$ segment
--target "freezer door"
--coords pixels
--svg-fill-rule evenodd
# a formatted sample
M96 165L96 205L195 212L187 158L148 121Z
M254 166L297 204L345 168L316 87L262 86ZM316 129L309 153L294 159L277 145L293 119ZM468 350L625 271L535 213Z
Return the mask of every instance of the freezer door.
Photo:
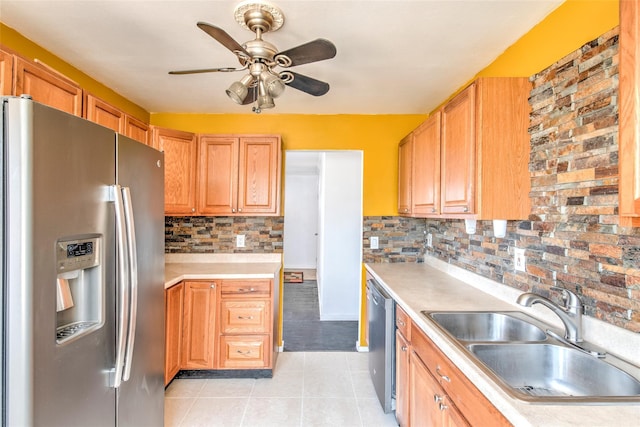
M3 245L5 260L5 360L5 424L10 425L82 426L114 426L116 391L109 387L109 373L114 364L114 314L107 308L114 305L114 252L113 205L109 200L109 189L115 181L115 133L103 127L25 99L12 99L7 104L5 163L5 237ZM91 326L75 336L60 337L59 327L76 320L91 320ZM57 295L62 283L67 304L59 308Z
M131 207L134 221L137 274L137 294L128 299L134 303L128 318L136 318L135 327L126 328L134 336L127 336L127 354L131 354L133 358L125 360L124 377L118 390L117 417L119 426L163 426L164 390L164 172L164 153L118 134L117 155L117 178L119 186L124 189L126 206L126 193L130 193ZM127 306L117 308L128 310Z

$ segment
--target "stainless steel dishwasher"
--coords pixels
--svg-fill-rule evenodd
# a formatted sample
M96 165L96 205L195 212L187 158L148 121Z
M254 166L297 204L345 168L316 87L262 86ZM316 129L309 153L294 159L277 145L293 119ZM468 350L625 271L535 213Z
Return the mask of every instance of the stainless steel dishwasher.
M369 355L368 366L375 390L385 413L392 412L395 408L395 302L367 272L368 326L369 330L368 341Z

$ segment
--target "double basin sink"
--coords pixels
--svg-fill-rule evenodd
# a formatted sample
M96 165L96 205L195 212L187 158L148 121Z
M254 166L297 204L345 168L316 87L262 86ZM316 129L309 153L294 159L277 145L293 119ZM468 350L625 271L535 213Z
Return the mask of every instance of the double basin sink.
M579 349L555 336L550 326L518 311L488 312L436 312L422 311L423 315L449 336L455 344L469 354L472 361L512 397L531 403L594 404L640 402L640 369L607 353Z

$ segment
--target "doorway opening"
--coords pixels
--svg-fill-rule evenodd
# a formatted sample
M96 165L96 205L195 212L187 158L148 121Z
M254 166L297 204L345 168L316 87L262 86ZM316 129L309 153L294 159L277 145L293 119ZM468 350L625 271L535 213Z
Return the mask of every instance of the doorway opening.
M358 345L359 317L361 301L362 229L362 176L363 152L346 150L324 151L285 151L285 193L283 253L284 257L284 269L290 280L285 281L283 299L283 338L285 351L355 351Z

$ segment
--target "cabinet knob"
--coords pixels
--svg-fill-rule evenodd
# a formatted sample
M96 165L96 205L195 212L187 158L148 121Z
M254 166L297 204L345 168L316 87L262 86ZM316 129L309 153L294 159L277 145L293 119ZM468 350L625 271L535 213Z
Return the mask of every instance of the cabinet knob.
M404 326L406 325L405 322L404 323L401 319L397 319L396 321L399 325Z
M236 209L234 208L232 208L232 213L235 213L236 211Z
M407 346L402 346L401 349L403 352L406 352L408 348Z
M440 403L439 405L439 409L442 411L446 410L447 408L448 410L448 406L443 403Z
M435 207L434 209L433 207L431 210L432 213L435 213L436 211Z
M215 289L216 285L215 283L212 283L210 286L211 289Z
M437 395L438 394L434 394L434 402L437 403L442 402L443 400L443 396Z
M463 211L465 212L469 212L469 207L464 207Z
M191 212L195 212L195 208L191 208Z
M242 209L240 208L239 207L238 212L242 212Z

